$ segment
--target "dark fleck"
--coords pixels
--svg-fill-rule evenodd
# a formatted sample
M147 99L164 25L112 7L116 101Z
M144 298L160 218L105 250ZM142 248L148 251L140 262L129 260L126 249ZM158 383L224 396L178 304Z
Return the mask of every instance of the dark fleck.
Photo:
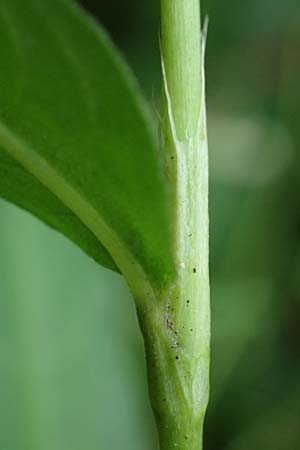
M196 268L193 268L193 273L196 273Z
M174 323L171 318L168 317L167 320L167 327L171 330L173 330L174 324Z

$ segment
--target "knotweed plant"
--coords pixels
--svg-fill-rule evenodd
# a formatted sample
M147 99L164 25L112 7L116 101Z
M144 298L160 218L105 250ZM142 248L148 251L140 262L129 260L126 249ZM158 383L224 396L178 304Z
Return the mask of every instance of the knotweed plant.
M102 266L121 273L125 278L133 295L145 344L150 397L156 419L161 450L201 450L203 422L208 399L210 327L208 257L208 165L203 65L205 40L200 30L200 0L161 0L161 31L160 44L163 87L162 91L163 117L162 136L156 131L149 109L128 67L101 27L72 0L0 0L0 195L27 210L70 239Z

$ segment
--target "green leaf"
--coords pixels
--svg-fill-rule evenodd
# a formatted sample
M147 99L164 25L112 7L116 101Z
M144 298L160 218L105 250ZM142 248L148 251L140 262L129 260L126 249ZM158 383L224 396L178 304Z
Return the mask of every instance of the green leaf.
M53 228L62 232L72 240L90 256L104 266L116 271L118 270L109 254L88 228L83 225L76 215L69 209L53 194L19 164L4 151L0 149L0 192L2 197L11 202L29 211Z
M120 269L131 283L137 277L162 285L172 276L173 266L168 223L167 192L158 147L146 107L128 69L103 31L73 2L65 0L26 0L1 0L0 8L0 195L28 210L70 238L90 255L107 267Z

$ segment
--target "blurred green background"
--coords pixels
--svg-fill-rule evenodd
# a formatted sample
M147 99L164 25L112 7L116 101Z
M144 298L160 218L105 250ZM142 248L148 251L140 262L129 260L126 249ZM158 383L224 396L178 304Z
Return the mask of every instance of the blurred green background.
M299 0L254 0L250 2L204 0L201 12L210 16L206 63L211 182L210 197L211 229L212 347L211 398L205 428L205 450L300 450L300 164L300 9ZM0 450L157 450L156 433L147 395L143 347L132 300L122 277L98 266L64 238L22 211L0 201ZM135 71L156 116L159 109L160 69L158 46L159 20L159 2L151 0L81 1L105 25Z

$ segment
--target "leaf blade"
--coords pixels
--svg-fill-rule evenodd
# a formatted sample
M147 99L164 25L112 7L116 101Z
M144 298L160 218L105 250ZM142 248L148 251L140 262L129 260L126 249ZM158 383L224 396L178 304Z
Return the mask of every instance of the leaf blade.
M141 97L127 69L101 29L96 27L73 3L63 0L39 3L34 0L26 1L26 11L21 0L3 0L0 11L1 23L6 21L7 35L1 30L0 54L4 55L10 41L11 48L0 68L0 143L7 153L33 175L67 207L72 210L84 225L91 231L110 253L123 272L140 270L160 285L172 272L172 262L167 209L167 196L157 144Z
M28 211L52 228L65 235L76 244L89 256L101 265L114 271L119 272L111 257L106 250L90 231L89 229L82 224L76 215L62 204L56 196L49 191L35 178L26 171L12 158L5 152L0 150L0 190L2 198Z

